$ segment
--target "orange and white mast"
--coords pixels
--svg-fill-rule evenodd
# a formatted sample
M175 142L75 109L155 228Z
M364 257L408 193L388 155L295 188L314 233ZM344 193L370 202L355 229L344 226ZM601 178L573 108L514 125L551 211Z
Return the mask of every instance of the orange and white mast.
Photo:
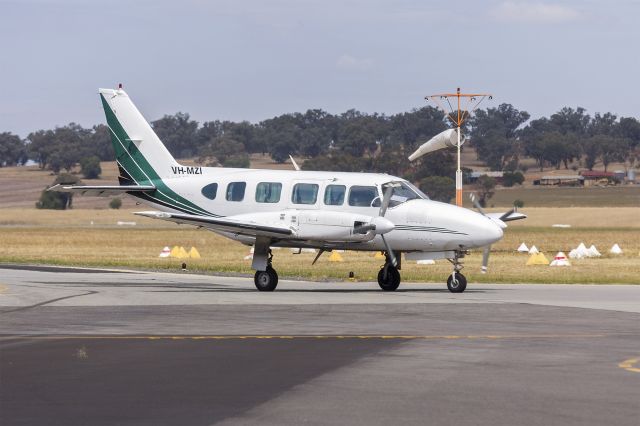
M462 93L458 87L456 93L452 93L436 94L424 97L427 100L432 100L438 107L444 111L448 119L455 125L457 133L457 153L456 188L456 206L462 206L462 183L461 158L461 127L469 116L482 102L486 98L492 99L492 95L480 93ZM458 103L455 108L450 101L454 97ZM444 104L446 101L448 109Z

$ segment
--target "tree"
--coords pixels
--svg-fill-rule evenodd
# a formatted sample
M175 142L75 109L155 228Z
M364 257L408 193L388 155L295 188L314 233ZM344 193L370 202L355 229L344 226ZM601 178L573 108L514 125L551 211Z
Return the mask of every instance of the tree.
M624 162L628 153L629 153L630 147L628 140L622 138L603 135L599 137L600 149L600 156L604 167L604 171L606 172L609 164L613 162Z
M122 202L120 198L113 198L109 203L109 207L112 209L120 209L121 205L122 207Z
M203 146L200 157L198 161L208 166L217 166L221 165L226 167L226 162L233 157L237 157L242 155L248 158L245 150L244 145L225 135L213 139Z
M419 188L428 195L432 199L436 201L446 202L450 202L455 195L455 182L451 177L435 176L429 176L419 181Z
M0 167L7 166L12 166L20 163L24 164L27 160L25 143L20 137L9 132L0 133Z
M582 151L585 157L585 166L591 171L595 165L600 155L601 151L600 136L592 136L594 137L585 138L582 143Z
M100 164L100 159L96 156L90 156L92 157L87 157L80 160L81 170L84 177L88 179L97 179L100 175L102 171Z
M503 183L502 181L503 186L507 187L511 187L517 184L519 185L523 183L525 179L523 174L518 171L514 171L516 172L504 172L503 177Z
M30 133L27 138L27 150L28 156L38 162L40 168L45 169L48 165L49 158L54 144L54 140L55 136L53 130L38 130L38 131Z
M479 203L482 207L486 207L486 202L491 198L492 198L495 192L495 188L497 183L495 178L485 175L481 175L477 180L474 186L477 193Z
M72 204L73 194L69 193L50 191L46 189L42 191L39 201L36 202L35 207L38 209L50 209L63 210L72 208ZM68 174L59 174L54 181L52 185L53 186L57 184L66 185L76 185L80 183L80 180L75 176Z
M93 126L89 141L91 148L90 153L98 157L102 161L113 161L115 157L112 140L111 130L105 125L102 124Z
M531 116L525 111L520 111L509 104L502 104L497 108L489 108L485 110L477 110L471 122L471 139L480 159L484 161L492 170L502 170L509 159L517 159L519 150L518 138L520 133L519 129Z
M294 116L290 114L286 114L266 120L260 123L262 130L262 136L268 151L273 160L281 164L288 159L290 155L295 155L298 151L300 138L302 130L298 125Z
M367 115L351 109L340 116L340 125L335 146L344 152L356 157L360 157L365 155L372 156L381 142L384 136L387 132L387 123L385 117L376 114L372 115Z
M197 144L199 140L198 135L198 123L190 119L189 113L179 112L173 115L166 115L162 118L151 123L153 129L173 156L177 158L186 158L194 155L198 150Z

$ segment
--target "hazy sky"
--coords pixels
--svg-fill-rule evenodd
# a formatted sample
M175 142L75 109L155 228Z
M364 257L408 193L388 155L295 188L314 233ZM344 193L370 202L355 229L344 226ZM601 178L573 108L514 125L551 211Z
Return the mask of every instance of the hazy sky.
M639 82L640 1L499 1L459 0L454 2L418 0L286 0L174 1L152 0L0 0L0 131L12 131L25 137L29 131L77 122L85 126L105 122L97 93L97 87L115 87L120 81L146 117L152 121L166 113L187 112L198 121L221 119L258 121L284 113L320 108L336 113L352 108L368 112L396 113L425 105L424 95L461 88L468 91L490 91L495 97L487 106L509 103L536 116L549 115L564 106L584 106L590 113L611 111L626 116L640 116Z

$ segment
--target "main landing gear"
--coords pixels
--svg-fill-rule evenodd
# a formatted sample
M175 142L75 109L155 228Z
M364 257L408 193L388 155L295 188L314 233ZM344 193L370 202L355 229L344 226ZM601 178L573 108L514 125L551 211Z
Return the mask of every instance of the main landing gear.
M257 270L254 276L254 281L256 288L260 291L274 291L278 283L278 277L277 273L273 267L271 263L273 257L270 248L268 252L267 265L266 270L263 271Z
M461 293L465 291L467 283L466 277L460 272L463 268L462 260L465 256L465 252L461 251L456 251L454 255L454 259L448 259L453 265L453 270L452 274L448 277L447 282L447 287L451 293Z
M390 257L387 253L386 258L384 266L380 270L377 277L379 285L383 291L395 291L399 287L401 280L400 271L399 273L400 265L400 261L401 257L399 253L396 256L397 262L397 266L394 266Z

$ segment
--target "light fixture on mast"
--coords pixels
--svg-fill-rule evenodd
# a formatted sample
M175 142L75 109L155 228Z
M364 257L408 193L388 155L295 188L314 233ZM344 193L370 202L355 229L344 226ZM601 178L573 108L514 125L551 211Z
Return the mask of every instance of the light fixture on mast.
M472 112L476 110L483 101L487 98L492 99L492 95L479 93L473 94L468 94L462 93L458 87L456 93L452 93L436 94L424 97L427 101L432 100L438 107L444 111L448 119L455 125L457 132L457 158L456 183L456 206L462 206L462 182L461 159L461 127ZM450 101L451 99L455 99L456 103L454 107ZM445 101L449 108L444 106Z

